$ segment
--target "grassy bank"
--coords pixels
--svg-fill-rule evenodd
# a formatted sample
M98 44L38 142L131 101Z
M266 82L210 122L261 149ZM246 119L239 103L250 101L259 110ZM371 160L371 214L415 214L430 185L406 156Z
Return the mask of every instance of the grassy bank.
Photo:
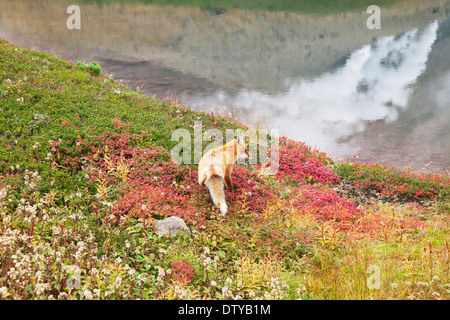
M261 166L237 166L233 173L234 192L225 191L230 211L224 219L219 218L205 189L198 186L196 166L179 165L171 162L170 151L179 142L171 141L171 133L179 127L193 132L194 120L202 121L202 131L209 129L246 128L226 119L194 111L133 91L102 75L94 76L68 62L47 54L21 48L0 39L0 299L364 299L448 299L450 295L449 268L449 231L448 222L450 181L448 177L403 172L376 165L340 164L302 143L282 138L280 142L280 169L275 176L260 175ZM159 236L154 229L154 221L173 215L184 218L193 235Z
M223 11L232 9L249 10L278 11L323 14L328 14L337 12L354 11L358 10L365 11L372 3L367 0L345 0L341 1L325 0L320 1L320 5L317 1L311 0L294 1L264 0L251 1L233 0L179 0L175 1L171 0L135 0L135 2L157 5L169 5L174 6L197 7L202 9L214 11L217 15ZM84 0L80 2L93 3L98 3L105 4L125 2L120 0ZM399 0L379 0L376 5L391 5L399 2Z

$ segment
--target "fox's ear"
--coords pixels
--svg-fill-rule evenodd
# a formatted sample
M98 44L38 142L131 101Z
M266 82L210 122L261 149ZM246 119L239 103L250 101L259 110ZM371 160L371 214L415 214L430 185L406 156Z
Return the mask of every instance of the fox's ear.
M242 135L240 135L238 136L236 142L237 140L237 144L243 145L244 143L244 137L243 139Z

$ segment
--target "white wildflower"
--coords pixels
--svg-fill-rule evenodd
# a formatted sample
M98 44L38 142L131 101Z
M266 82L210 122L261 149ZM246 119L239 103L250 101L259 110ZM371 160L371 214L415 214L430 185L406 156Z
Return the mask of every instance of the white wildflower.
M0 288L0 296L4 298L5 298L9 295L8 290L6 286L4 286Z
M99 298L100 298L100 289L93 289L93 291L94 297Z
M225 285L222 289L222 294L224 299L227 299L232 297L232 293L230 289L226 286Z
M92 300L93 298L92 292L89 290L85 290L83 293L84 298L88 300Z
M429 287L429 284L426 282L422 282L421 281L417 282L417 285L420 286Z
M433 292L432 295L436 300L441 300L440 296L442 296L437 292Z
M58 296L58 299L61 299L68 295L66 292L60 292Z
M47 283L37 283L34 290L36 295L39 296L47 290L50 290L50 285Z
M210 257L206 257L202 262L203 266L207 267L205 268L208 269L210 268L211 259Z

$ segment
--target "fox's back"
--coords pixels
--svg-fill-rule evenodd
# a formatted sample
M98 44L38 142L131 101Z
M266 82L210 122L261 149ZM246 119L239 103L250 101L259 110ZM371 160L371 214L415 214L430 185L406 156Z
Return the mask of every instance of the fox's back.
M223 179L227 166L233 165L233 158L231 153L224 147L219 147L211 150L206 153L202 158L199 163L199 174L203 174L206 171L211 171L211 174L219 174Z

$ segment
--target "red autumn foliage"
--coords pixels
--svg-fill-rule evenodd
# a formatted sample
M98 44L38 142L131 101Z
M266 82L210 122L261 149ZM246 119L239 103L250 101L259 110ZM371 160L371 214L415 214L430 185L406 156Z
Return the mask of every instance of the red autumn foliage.
M232 173L232 178L234 189L234 191L226 191L226 195L227 203L234 205L239 203L250 209L252 212L261 213L273 199L274 191L258 176L256 172L252 172L245 168L237 166L235 166Z
M304 212L312 214L319 220L332 220L338 223L342 229L348 229L352 227L353 222L361 216L362 212L348 199L341 196L334 190L328 190L318 186L312 186L306 185L296 189L294 192L297 196L292 198L291 203L294 207L298 208L300 214Z
M310 183L308 184L320 183L326 185L331 185L339 182L339 178L328 165L332 161L323 153L315 150L301 142L297 142L286 138L287 137L281 137L279 143L279 169L276 174L277 179L284 181L292 181L298 184Z
M387 232L395 232L399 235L405 232L415 229L419 229L428 226L425 222L421 221L419 216L415 215L408 216L401 219L396 219L394 211L392 216L384 214L371 214L367 211L365 215L360 218L357 222L353 231L357 234L363 235L365 237L370 236L368 237L377 238L381 236Z
M178 284L182 285L190 283L194 278L194 276L195 268L189 264L187 260L185 258L184 260L173 262L171 264L171 275L170 275L173 281Z
M205 187L198 185L196 170L189 166L181 166L171 161L170 153L163 148L151 146L139 147L140 143L149 135L145 133L131 135L127 133L105 132L96 139L85 140L79 139L72 143L54 142L51 147L53 152L57 154L58 164L77 169L89 167L89 179L96 184L100 176L109 186L113 186L117 193L111 210L117 217L127 216L139 219L155 218L159 219L168 216L178 216L195 226L203 226L206 222L206 214L213 206ZM393 220L379 219L356 207L351 200L342 196L336 191L329 188L340 180L327 165L330 160L323 154L315 151L301 143L282 138L280 144L280 167L275 179L281 182L295 183L298 187L293 191L287 200L289 205L300 214L312 214L319 221L328 221L336 225L338 229L360 233L375 233L380 227L378 222L405 230L420 226L416 219L404 219L392 226ZM226 191L226 197L231 214L244 210L254 214L261 214L267 209L268 205L277 199L277 191L262 177L258 175L258 171L235 165L232 176L234 191ZM125 182L110 172L111 168L116 168L121 165L126 165L128 169ZM276 242L279 237L284 238L283 232L275 233L266 236ZM119 129L126 128L126 124L118 124Z
M113 204L113 213L118 216L126 215L135 218L163 218L167 216L178 216L197 225L202 225L204 215L197 207L192 204L191 195L201 189L197 182L197 174L192 168L179 166L171 161L170 155L164 148L151 146L146 148L135 146L139 140L146 137L145 133L138 135L131 135L124 133L105 132L95 140L91 141L78 139L71 149L67 146L63 150L59 144L52 145L61 163L70 168L89 167L89 180L95 184L100 178L110 187L114 185L119 192L118 200ZM128 171L125 182L110 172L110 171L121 166L126 166ZM72 155L77 152L77 156Z
M194 217L200 213L197 208L189 204L189 196L180 194L170 188L166 188L157 186L144 184L138 188L134 187L122 190L123 194L123 199L117 202L114 206L113 212L117 215L120 216L126 215L134 217L151 217L164 218L168 216L177 216L182 218L189 222L191 222L196 219Z

